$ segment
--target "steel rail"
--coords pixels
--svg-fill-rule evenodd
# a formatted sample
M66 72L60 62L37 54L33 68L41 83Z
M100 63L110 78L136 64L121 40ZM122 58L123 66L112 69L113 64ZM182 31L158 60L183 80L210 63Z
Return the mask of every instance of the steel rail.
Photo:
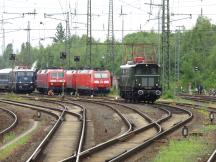
M161 127L158 123L154 122L152 122L153 120L149 117L141 112L135 109L128 106L117 103L113 103L111 104L116 104L131 109L142 116L143 117L150 122L150 124L146 126L139 129L128 132L122 135L115 138L109 140L103 143L101 143L89 149L83 151L80 156L82 158L102 149L106 148L111 145L122 141L123 140L124 140L132 135L142 132L150 128L155 127L157 127L156 128L158 132L157 134L161 133L162 132L162 128ZM171 112L167 110L163 109L168 115L165 117L161 119L161 121L166 120L168 120L171 116ZM66 161L70 160L74 160L76 157L75 155L70 158L69 159L68 157ZM94 102L99 103L96 101L91 101L89 102ZM105 102L108 104L108 103L110 104L110 102ZM107 105L106 104L104 105L109 106L111 105Z
M129 120L120 113L119 111L112 107L112 106L100 103L100 104L110 108L118 114L119 114L119 115L127 125L128 126L128 130L123 134L118 137L122 137L133 129L133 127ZM81 149L80 148L78 153L77 151L77 154L72 155L72 156L65 159L61 160L61 162L68 162L72 160L78 162L80 161L80 157L82 157L84 153L83 153ZM84 151L85 152L90 152L98 150L103 148L105 144L106 145L108 143L112 144L111 143L116 139L112 139L103 143L101 143L91 148ZM81 101L79 100L75 100L68 98L67 98L68 100L73 101ZM65 102L63 103L67 103L69 102Z
M207 162L215 162L216 158L216 148L214 151L208 159Z
M22 102L12 100L2 99L0 97L0 102L9 103L10 105L10 103L17 106L21 106L34 109L39 109L37 110L43 111L43 110L44 109L47 109L55 111L62 112L63 109L53 108L46 106L39 105L33 104ZM66 109L65 112L69 114L75 115L76 116L80 118L81 120L82 116L80 114L68 111L66 107ZM55 103L61 106L64 106L60 104L61 103ZM49 101L52 103L55 101ZM44 111L45 112L46 112L48 111ZM41 108L43 108L42 110Z
M79 104L72 102L67 102L63 101L60 103L68 104L72 104L81 108L82 115L78 114L80 115L80 121L82 121L82 125L79 137L79 140L76 148L77 148L76 152L71 156L74 157L72 156L76 157L76 161L78 162L79 160L79 154L81 151L82 150L85 136L86 124L86 108L80 104ZM54 100L43 99L39 99L40 101L44 101L48 102L55 103L59 104L58 101ZM71 157L67 158L63 160L60 161L67 161L71 159ZM67 110L68 113L74 113L72 112L71 112Z
M62 112L55 124L43 140L35 150L31 156L30 156L26 162L28 162L37 161L35 160L39 157L38 156L43 149L44 149L48 142L54 134L62 122L63 122L65 113L66 111L66 107Z
M48 143L49 141L56 131L61 124L63 122L65 113L67 113L76 116L80 119L83 117L80 114L72 112L69 112L65 106L61 104L57 103L55 103L65 108L60 109L54 108L52 108L45 106L38 105L26 103L15 101L0 99L0 102L2 102L19 106L30 108L30 109L34 109L42 111L50 114L56 117L57 119L57 120L54 125L43 140L39 145L28 159L26 162L29 162L36 161L38 157L39 159L39 154L41 153ZM44 110L46 109L49 109L49 110L61 112L60 116L52 112ZM38 107L45 108L45 109L35 108Z
M6 128L4 130L0 131L0 136L3 135L8 132L13 128L15 127L18 122L18 118L16 114L10 110L9 109L1 108L0 106L0 109L4 111L10 115L14 118L14 120L12 124Z
M129 150L127 150L123 153L117 156L112 159L108 160L110 162L118 162L127 158L135 153L141 149L148 147L148 146L156 140L167 134L172 132L183 125L191 120L192 120L193 116L192 112L191 112L187 110L182 108L169 106L167 105L158 104L156 105L168 106L168 107L177 109L181 110L190 116L185 120L176 124L177 125L172 126L171 128L164 131L151 138L147 140L142 144L141 144L136 147ZM163 121L158 121L161 122Z

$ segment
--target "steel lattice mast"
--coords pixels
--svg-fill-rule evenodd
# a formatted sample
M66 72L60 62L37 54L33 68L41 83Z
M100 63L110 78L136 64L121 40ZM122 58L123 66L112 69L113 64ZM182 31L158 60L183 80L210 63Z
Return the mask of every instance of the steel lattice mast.
M70 40L71 35L70 32L70 25L69 12L67 12L66 15L66 26L65 41L65 52L66 52L68 56L68 58L69 61L68 62L70 68L70 63L71 65L70 60L70 45L71 45L69 40Z
M114 62L115 58L114 49L114 30L113 15L113 0L109 0L109 8L108 23L108 32L107 39L108 43L107 48L107 53L109 62L112 63L112 72L114 72Z
M169 89L170 87L170 39L169 41L170 33L170 21L169 4L169 0L163 0L162 7L162 46L162 74L163 88L165 89Z
M91 25L92 20L91 17L92 19L91 6L91 0L88 0L87 5L87 39L86 54L86 64L90 66L91 68L91 63L92 47L92 23Z

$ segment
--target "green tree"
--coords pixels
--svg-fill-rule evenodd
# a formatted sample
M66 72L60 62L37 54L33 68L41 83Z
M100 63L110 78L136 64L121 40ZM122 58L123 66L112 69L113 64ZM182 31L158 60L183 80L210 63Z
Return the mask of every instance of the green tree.
M63 28L62 23L59 23L56 28L57 32L56 30L55 38L53 40L55 43L60 42L62 42L60 43L64 42L65 38L65 30Z

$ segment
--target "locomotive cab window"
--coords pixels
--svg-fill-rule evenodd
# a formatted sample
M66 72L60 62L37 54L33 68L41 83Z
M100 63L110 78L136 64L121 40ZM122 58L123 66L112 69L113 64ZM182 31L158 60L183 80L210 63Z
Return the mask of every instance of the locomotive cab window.
M145 66L147 65L144 65L145 67L142 66L141 68L141 66L137 67L135 71L136 71L135 74L138 75L146 75L146 74L150 75L154 75L158 74L158 67L157 66L149 65Z
M58 78L64 78L64 73L62 72L58 72Z
M52 73L51 74L51 78L56 79L57 78L57 74L58 73L54 72Z
M108 74L106 73L95 73L94 76L94 78L98 79L103 78L108 78Z

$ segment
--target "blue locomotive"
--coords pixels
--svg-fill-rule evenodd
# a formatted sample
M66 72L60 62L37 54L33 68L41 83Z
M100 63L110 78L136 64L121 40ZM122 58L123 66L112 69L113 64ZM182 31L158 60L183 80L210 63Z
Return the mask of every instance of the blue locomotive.
M5 69L1 69L0 72L0 90L18 92L25 92L30 93L34 91L35 87L35 71L31 69L28 69L16 67L17 68L11 69L12 68Z

